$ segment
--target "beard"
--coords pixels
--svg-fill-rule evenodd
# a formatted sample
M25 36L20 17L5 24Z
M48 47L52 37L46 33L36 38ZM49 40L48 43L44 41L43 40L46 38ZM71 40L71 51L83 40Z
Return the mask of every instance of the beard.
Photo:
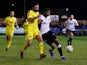
M32 9L36 12L40 10L38 10Z

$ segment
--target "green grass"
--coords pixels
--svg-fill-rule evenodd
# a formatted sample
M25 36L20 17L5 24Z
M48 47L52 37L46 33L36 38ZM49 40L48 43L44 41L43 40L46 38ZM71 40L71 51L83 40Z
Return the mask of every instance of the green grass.
M56 56L55 58L51 58L48 51L49 47L48 45L44 43L44 52L47 56L47 57L41 60L39 58L39 53L38 42L35 40L33 40L33 42L31 46L26 50L24 54L25 54L25 58L24 59L20 59L20 50L23 46L25 42L24 37L25 36L15 36L13 37L13 41L12 45L8 51L6 53L5 49L6 45L6 40L5 36L0 36L0 65L86 65L87 63L87 37L85 36L86 37L82 36L78 36L74 37L73 43L74 49L74 51L70 53L67 53L65 47L66 49L67 43L66 44L67 38L63 36L58 36L59 39L62 45L64 56L68 57L67 58L67 60L65 61L61 60L58 51L57 53L57 49L54 50L55 56Z

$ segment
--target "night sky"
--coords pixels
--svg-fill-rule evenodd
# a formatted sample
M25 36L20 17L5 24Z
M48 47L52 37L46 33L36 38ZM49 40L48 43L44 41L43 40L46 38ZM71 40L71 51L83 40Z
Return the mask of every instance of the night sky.
M58 9L65 8L69 8L70 13L74 14L77 19L87 19L87 5L85 4L87 4L86 0L25 0L26 2L26 12L30 9L31 9L32 4L38 2L40 5L40 10L44 9L45 7L49 7L51 9ZM7 17L5 16L9 15L9 11L14 10L15 12L18 17L22 17L24 14L24 0L0 0L0 9L1 7L0 12L0 17ZM12 7L12 3L14 3L14 7Z

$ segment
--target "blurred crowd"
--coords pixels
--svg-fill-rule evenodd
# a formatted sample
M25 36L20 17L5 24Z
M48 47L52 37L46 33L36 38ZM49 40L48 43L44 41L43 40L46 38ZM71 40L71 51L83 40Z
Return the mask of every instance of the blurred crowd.
M76 27L75 35L87 35L87 20L77 20L79 24L80 25ZM55 26L51 26L51 30L56 34L62 35L62 29L63 31L65 21L61 21L60 20L59 25ZM17 21L19 25L19 27L22 27L24 20L24 18L17 18ZM0 27L5 27L4 23L3 25L4 18L0 18Z

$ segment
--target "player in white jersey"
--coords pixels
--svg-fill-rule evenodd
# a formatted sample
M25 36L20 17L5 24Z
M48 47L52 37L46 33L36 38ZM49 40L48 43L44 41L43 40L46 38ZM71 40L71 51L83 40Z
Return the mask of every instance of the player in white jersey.
M50 9L46 9L46 11L45 11L43 16L42 14L40 18L42 22L41 23L40 31L42 35L43 40L50 46L49 52L50 52L51 57L54 57L54 55L53 51L55 47L53 43L55 43L57 47L57 48L62 60L66 60L67 59L63 56L62 49L61 45L55 35L50 29L50 24L53 25L58 25L58 23L56 22L52 22L50 16Z
M74 15L70 15L70 16L66 22L65 23L65 27L67 31L68 36L69 38L67 42L68 42L68 45L72 45L72 41L75 29L75 26L79 26L79 25L76 19L74 19Z

